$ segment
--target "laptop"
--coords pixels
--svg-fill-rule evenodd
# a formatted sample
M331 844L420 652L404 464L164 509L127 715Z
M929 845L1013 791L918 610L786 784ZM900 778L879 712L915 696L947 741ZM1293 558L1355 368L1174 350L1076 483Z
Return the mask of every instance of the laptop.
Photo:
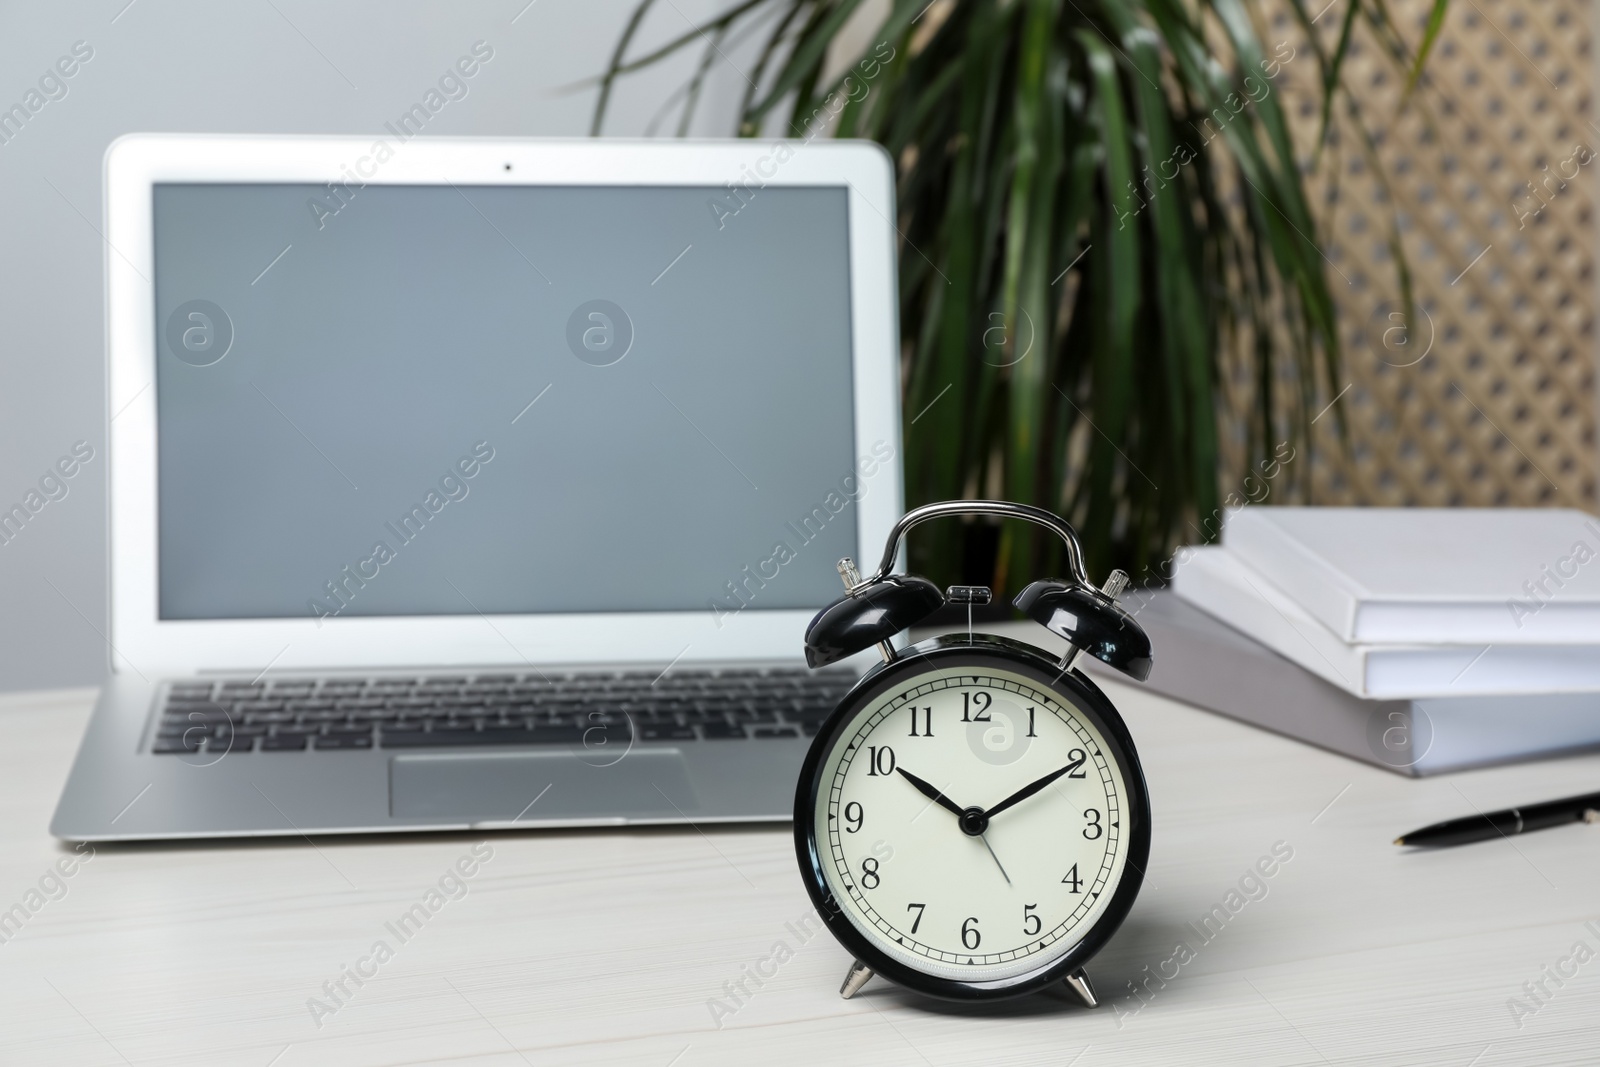
M110 671L50 826L60 839L105 840L789 819L799 763L819 723L863 667L807 672L800 657L805 623L842 589L835 563L879 542L901 511L893 179L888 157L867 143L546 141L401 138L131 135L112 144L105 161L110 530Z

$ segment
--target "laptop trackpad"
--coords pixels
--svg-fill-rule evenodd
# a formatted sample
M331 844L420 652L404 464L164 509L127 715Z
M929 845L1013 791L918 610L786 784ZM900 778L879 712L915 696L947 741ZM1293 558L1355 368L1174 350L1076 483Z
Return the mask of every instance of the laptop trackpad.
M484 821L536 821L620 816L647 817L692 813L700 806L685 770L683 755L674 749L632 751L615 763L603 765L589 754L570 751L418 755L396 756L390 762L391 813L392 817Z

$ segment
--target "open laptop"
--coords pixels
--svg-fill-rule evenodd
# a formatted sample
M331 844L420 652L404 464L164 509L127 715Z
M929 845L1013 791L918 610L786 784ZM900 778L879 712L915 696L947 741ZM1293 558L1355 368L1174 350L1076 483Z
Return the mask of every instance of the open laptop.
M835 561L879 540L901 511L893 183L887 156L865 143L654 142L132 135L114 143L105 159L112 668L50 827L57 837L88 840L785 819L807 739L860 668L808 673L800 656L805 622L841 590Z

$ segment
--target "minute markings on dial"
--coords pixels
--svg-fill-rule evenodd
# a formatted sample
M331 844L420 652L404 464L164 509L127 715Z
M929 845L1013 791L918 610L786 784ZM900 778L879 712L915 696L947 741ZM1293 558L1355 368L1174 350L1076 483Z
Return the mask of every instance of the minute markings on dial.
M971 964L1002 963L1041 951L1065 938L1072 938L1080 920L1090 912L1115 869L1118 851L1121 782L1102 750L1099 735L1090 736L1096 725L1091 717L1086 723L1080 718L1073 703L1018 679L973 675L945 675L871 704L858 705L853 728L839 739L843 742L826 803L830 813L841 810L847 792L846 779L855 780L850 768L856 763L855 756L866 753L869 735L875 742L881 734L874 735L891 715L905 711L907 704L940 694L981 684L997 696L1038 703L1040 712L1066 726L1089 753L1090 779L1107 792L1102 806L1110 831L1104 834L1104 850L1084 873L1082 902L1054 926L1020 944L1000 951L975 953L952 944L944 949L935 944L924 944L881 911L883 905L897 906L898 901L882 899L864 890L845 859L845 841L836 821L827 827L835 863L830 867L846 888L853 910L868 927L876 928L895 947L946 963ZM900 775L931 800L944 796L943 791L910 772ZM1062 771L1069 774L1083 765L1082 752L1071 754L1075 761ZM1026 795L1031 796L1048 787L1060 774L1053 774ZM955 813L956 802L945 796L950 804L940 804ZM864 839L851 846L851 853L865 844ZM1007 797L1006 808L1021 800ZM905 728L903 723L894 730L901 737ZM1055 882L1062 878L1059 869L1050 880ZM923 736L920 728L910 736ZM917 782L932 788L925 790ZM975 735L968 743L976 743Z

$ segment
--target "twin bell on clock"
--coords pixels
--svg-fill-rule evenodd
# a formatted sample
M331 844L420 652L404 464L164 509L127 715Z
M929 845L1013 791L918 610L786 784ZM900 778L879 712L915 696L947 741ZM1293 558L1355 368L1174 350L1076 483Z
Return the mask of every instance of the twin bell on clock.
M1062 981L1088 1007L1097 1002L1084 966L1121 924L1138 893L1149 852L1150 818L1146 786L1132 739L1118 711L1076 664L1086 653L1142 681L1153 663L1148 637L1116 600L1128 577L1117 570L1101 589L1088 581L1077 536L1066 520L1041 509L996 500L929 504L905 514L891 530L879 569L864 580L848 558L838 565L848 592L815 616L806 633L806 657L813 669L875 647L883 658L861 677L823 724L803 764L796 797L795 834L801 877L826 926L854 958L840 994L851 998L875 973L928 996L967 1001L1020 996ZM1063 656L1005 637L966 631L938 636L898 650L891 639L948 603L988 603L988 588L956 585L946 593L924 578L892 570L909 530L930 519L967 515L1015 518L1044 526L1064 541L1068 578L1033 581L1014 598L1015 607L1069 644Z

